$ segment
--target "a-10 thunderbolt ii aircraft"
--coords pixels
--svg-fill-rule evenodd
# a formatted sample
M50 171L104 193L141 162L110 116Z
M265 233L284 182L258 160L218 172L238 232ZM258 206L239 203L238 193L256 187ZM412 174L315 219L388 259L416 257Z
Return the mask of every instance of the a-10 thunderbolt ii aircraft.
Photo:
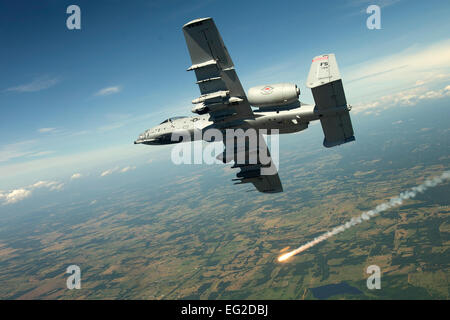
M187 132L195 139L194 131L199 130L204 132L208 129L217 129L224 133L229 129L241 129L256 132L257 148L252 148L248 143L244 143L228 152L228 146L225 142L226 136L222 140L226 147L223 153L217 157L225 163L234 161L232 168L239 168L235 184L252 183L258 191L266 193L282 192L283 188L276 168L268 174L264 174L264 169L273 164L260 129L266 129L269 135L275 128L280 134L296 132L307 129L311 121L320 120L325 137L323 143L324 147L332 147L355 140L349 113L350 108L347 104L337 63L334 54L324 54L313 58L306 85L311 89L316 105L305 104L299 101L300 90L295 84L287 83L270 84L250 88L246 94L235 71L234 65L212 18L200 18L187 23L182 28L193 65L186 70L194 71L201 94L199 98L192 100L193 106L192 112L198 116L169 118L156 127L149 129L140 135L134 144L161 145L181 142L179 138L174 139L174 133L182 131ZM235 161L240 153L247 154L245 161ZM261 161L260 152L265 151L269 161ZM256 160L250 163L248 154L252 153L257 155Z

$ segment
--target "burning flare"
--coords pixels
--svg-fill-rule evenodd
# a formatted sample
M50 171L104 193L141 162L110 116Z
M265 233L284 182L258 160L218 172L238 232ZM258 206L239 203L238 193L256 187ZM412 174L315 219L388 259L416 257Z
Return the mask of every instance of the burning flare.
M388 202L383 203L371 210L364 212L359 216L353 218L349 221L329 231L296 249L286 253L278 257L278 262L284 262L289 259L289 258L306 250L327 239L344 231L355 225L359 224L384 211L403 204L403 201L413 198L419 193L423 193L429 188L434 187L439 184L450 178L450 171L445 171L439 177L435 177L427 180L423 183L411 189L401 193L399 196L391 198Z

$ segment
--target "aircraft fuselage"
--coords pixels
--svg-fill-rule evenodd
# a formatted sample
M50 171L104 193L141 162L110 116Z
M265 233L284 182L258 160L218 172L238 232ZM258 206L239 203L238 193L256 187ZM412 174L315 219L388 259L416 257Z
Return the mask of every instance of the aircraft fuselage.
M271 111L264 111L254 110L254 119L248 119L239 125L239 128L245 129L252 128L256 130L266 129L269 135L271 130L278 130L278 134L292 133L304 130L308 128L309 122L317 120L322 116L313 105L301 104L300 107L290 109ZM161 145L177 143L180 141L172 139L172 134L178 132L188 132L191 136L191 141L198 139L199 135L194 135L195 130L203 130L215 128L214 122L208 120L210 115L206 114L189 117L182 117L170 118L155 127L149 129L140 135L135 144Z

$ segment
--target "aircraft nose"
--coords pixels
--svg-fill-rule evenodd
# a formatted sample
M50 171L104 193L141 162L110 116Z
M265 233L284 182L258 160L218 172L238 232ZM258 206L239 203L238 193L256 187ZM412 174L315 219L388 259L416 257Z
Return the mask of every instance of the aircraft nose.
M136 140L135 139L134 144L141 144L145 141L151 138L151 136L148 131L145 132L140 134Z

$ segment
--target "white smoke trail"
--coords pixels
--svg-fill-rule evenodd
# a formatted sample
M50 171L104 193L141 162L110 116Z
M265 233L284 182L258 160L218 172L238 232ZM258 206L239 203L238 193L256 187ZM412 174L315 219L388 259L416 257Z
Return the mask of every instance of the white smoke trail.
M404 200L412 199L419 193L423 193L429 188L434 187L439 184L450 178L450 170L442 173L441 176L436 177L427 180L423 183L406 191L401 193L399 196L391 198L388 202L383 203L371 210L364 212L359 216L353 218L349 221L327 232L294 250L282 255L278 259L279 263L285 261L291 257L308 249L325 240L342 232L371 218L388 209L402 205Z

